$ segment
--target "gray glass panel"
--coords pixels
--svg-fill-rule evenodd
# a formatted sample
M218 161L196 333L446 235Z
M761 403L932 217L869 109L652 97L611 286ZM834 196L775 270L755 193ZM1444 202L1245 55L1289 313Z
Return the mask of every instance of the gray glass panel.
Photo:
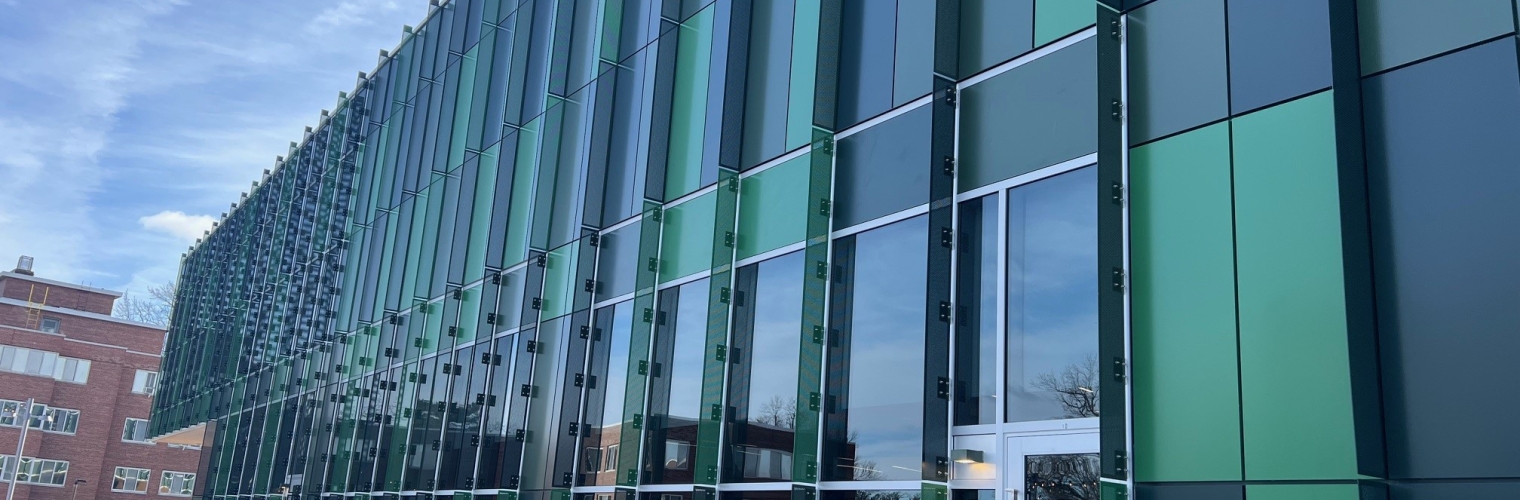
M1425 0L1358 0L1357 5L1362 70L1364 74L1378 71L1454 49L1514 30L1510 0L1469 0L1440 2Z
M1439 500L1505 498L1514 496L1516 491L1520 491L1520 481L1496 481L1477 483L1434 483L1412 484L1390 484L1389 489L1389 500Z
M753 9L744 119L745 123L740 163L745 168L757 165L782 153L784 149L792 44L794 6L792 2L754 2Z
M1096 167L1089 167L1009 190L1007 213L1007 364L1006 417L1009 422L1098 417L1097 300L1097 232Z
M1097 109L1096 40L1088 39L965 89L962 111L962 128L960 180L959 188L963 191L986 185L1097 151Z
M1031 49L1033 42L1033 0L961 0L960 19L959 61L961 77L969 76L1015 57Z
M924 106L840 140L836 159L834 228L840 229L919 205L927 203L930 167L931 115L930 106Z
M927 216L921 216L853 236L853 248L839 251L850 268L842 277L850 281L843 311L833 312L835 321L831 326L838 336L830 346L829 383L824 471L824 480L920 480L923 454L924 314L927 267Z
M802 330L804 254L799 251L740 269L737 278L728 404L730 409L725 481L737 482L760 481L790 481L792 477L800 355L799 334Z
M1228 19L1231 111L1238 114L1292 97L1329 87L1331 83L1330 34L1328 0L1229 0Z
M599 243L598 269L596 278L599 283L596 290L595 300L600 301L619 296L632 292L636 286L635 282L642 220L603 235Z
M934 32L936 24L936 2L907 0L897 2L897 32L892 105L897 106L927 94L933 90L934 58Z
M1128 27L1130 112L1129 121L1131 143L1136 144L1226 117L1228 110L1224 2L1217 0L1163 0L1142 6L1129 15Z
M961 236L958 242L958 272L957 281L959 306L956 313L954 425L996 424L997 356L998 267L999 219L998 199L994 196L985 197L962 203L959 211Z
M1369 79L1365 84L1366 132L1375 264L1390 478L1513 477L1520 468L1520 432L1515 431L1514 415L1520 412L1520 400L1509 396L1520 383L1513 359L1520 350L1520 262L1520 232L1512 230L1520 205L1514 186L1520 186L1520 170L1513 167L1520 153L1520 88L1514 39L1504 39Z
M843 129L884 111L892 106L895 31L897 10L897 2L890 0L844 0L841 22L839 76L836 125Z
M1141 483L1136 485L1135 494L1136 500L1245 500L1244 486L1240 485L1188 484L1149 484Z

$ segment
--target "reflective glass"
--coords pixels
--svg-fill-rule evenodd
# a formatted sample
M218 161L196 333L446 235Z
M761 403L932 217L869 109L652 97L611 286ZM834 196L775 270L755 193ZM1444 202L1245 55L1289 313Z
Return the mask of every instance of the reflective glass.
M1090 38L967 88L964 92L961 119L959 190L964 191L988 185L1045 167L1095 152L1097 148L1097 70L1094 62L1098 42Z
M800 336L802 325L804 254L799 251L742 268L737 272L734 305L734 325L728 389L727 441L724 480L731 482L762 481L788 481L792 478L794 431L796 425Z
M999 204L996 196L985 196L961 204L959 212L961 237L957 247L957 280L959 308L956 312L955 377L954 426L996 423L997 397L997 359Z
M959 52L960 76L965 77L978 73L1030 50L1033 38L1034 22L1034 0L960 0Z
M660 292L650 373L650 383L646 430L645 459L648 475L643 483L652 484L670 484L691 483L693 479L692 463L695 457L698 418L702 415L700 399L707 324L708 281L706 278Z
M1222 0L1166 0L1147 4L1133 11L1128 18L1128 77L1130 98L1128 118L1131 145L1144 142L1223 118L1228 114L1228 84L1224 5Z
M627 387L627 366L629 361L632 319L632 302L626 301L597 311L593 331L585 409L586 430L582 439L577 485L612 485L616 483L617 460L623 425L624 398Z
M1088 167L1009 190L1007 206L1007 270L1006 421L1014 422L1091 417L1098 417L1097 300L1097 232L1096 167Z
M835 230L851 226L928 202L932 129L930 106L921 107L839 140L836 161L833 222Z
M921 216L838 240L835 245L835 263L843 268L835 279L830 339L822 480L920 480L922 476L925 297L927 269L927 216Z
M598 245L599 251L597 263L598 268L596 278L599 283L594 297L597 302L623 295L634 291L640 238L640 231L644 221L639 221L602 235Z

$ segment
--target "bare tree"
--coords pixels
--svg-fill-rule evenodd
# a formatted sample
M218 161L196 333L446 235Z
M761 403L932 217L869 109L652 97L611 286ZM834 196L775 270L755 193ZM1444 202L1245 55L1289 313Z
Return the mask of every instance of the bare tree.
M1099 373L1097 357L1090 354L1083 363L1068 365L1059 374L1047 373L1039 375L1033 384L1038 388L1051 393L1062 406L1068 418L1099 417L1098 384Z
M176 292L176 284L171 282L160 285L149 286L145 294L139 295L125 294L115 302L112 313L116 317L132 321L160 326L167 327L170 321Z
M797 417L796 398L788 399L778 395L773 397L768 401L763 403L756 421L760 423L774 426L783 429L794 429Z

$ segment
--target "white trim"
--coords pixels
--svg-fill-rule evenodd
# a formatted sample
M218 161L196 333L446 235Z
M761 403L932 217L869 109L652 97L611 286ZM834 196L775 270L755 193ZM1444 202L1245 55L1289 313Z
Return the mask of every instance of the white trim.
M123 319L108 315L79 310L62 308L42 304L39 309L49 312L53 312L72 316L146 328L162 332L167 331L162 327ZM5 304L28 308L33 306L25 301L6 297L0 297L0 304Z
M70 283L29 275L8 271L0 271L0 279L16 279L26 281L33 281L42 284L107 295L119 298L125 295L123 292Z
M835 134L835 142L861 132L866 129L880 124L915 110L931 102L935 97L932 92L890 110L845 129Z
M710 277L711 273L711 269L706 269L686 276L674 279L668 282L662 283L657 286L657 290L664 290L684 285Z
M747 483L719 483L717 486L718 491L791 491L794 486L810 486L806 483L788 482L749 482Z
M619 303L633 299L635 295L635 292L629 292L618 296L606 299L600 302L593 303L592 309L594 310L618 304Z
M817 483L818 490L921 490L924 483L933 483L929 481L821 481Z
M836 239L860 233L929 213L929 204L923 204L894 213L886 215L843 229L832 231L829 239Z
M604 485L596 485L592 486L577 486L571 488L572 493L615 493L617 488L616 486ZM476 490L477 494L480 490Z
M956 85L958 91L1005 73L1013 69L1029 63L1050 54L1095 36L1097 31L1096 26L1090 26L1073 36L1069 36L1013 59L992 67L963 80Z
M748 257L744 259L737 260L733 266L734 269L761 262L802 250L806 248L806 241L800 241Z
M637 489L638 492L689 492L694 491L695 486L691 484L668 485L664 484L659 484L655 485L640 485Z
M799 147L780 156L744 171L740 172L738 176L741 180L755 175L793 160L811 152L811 143Z
M604 235L617 230L634 224L642 220L643 214L641 210L628 218L617 222L598 231L598 235Z
M1133 492L1135 488L1134 413L1132 331L1132 294L1131 233L1130 174L1128 113L1121 113L1120 124L1121 162L1120 183L1122 187L1121 223L1122 239L1122 258L1121 267L1127 270L1124 274L1123 303L1123 329L1125 369L1125 414L1130 417L1125 420L1126 436L1126 474L1123 483L1128 491ZM1127 49L1127 32L1128 16L1120 13L1119 59L1121 75L1127 75L1128 68ZM1128 77L1120 79L1120 100L1125 107L1130 104Z
M709 193L715 192L716 188L716 183L701 188L670 201L662 204L662 211L670 209Z
M1088 166L1096 164L1097 160L1097 153L1095 152L1037 169L1017 176L961 193L956 196L957 202L973 199L1059 175Z

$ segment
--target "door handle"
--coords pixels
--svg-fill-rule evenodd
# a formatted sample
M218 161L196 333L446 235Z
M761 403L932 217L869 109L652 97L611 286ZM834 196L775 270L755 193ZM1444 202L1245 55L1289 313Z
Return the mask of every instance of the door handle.
M1019 500L1019 489L1007 489L1005 490L1009 495L1009 500Z

